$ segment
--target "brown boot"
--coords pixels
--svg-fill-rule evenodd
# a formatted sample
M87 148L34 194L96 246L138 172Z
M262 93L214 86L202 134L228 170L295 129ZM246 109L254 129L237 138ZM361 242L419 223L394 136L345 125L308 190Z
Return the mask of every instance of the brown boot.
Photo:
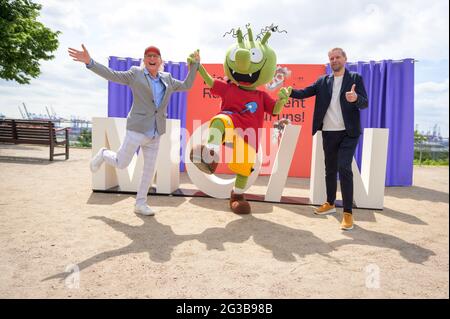
M190 157L191 162L195 165L198 169L207 174L212 174L216 171L219 161L219 157L217 153L213 150L209 150L203 145L197 145L191 150Z
M243 194L235 194L232 190L230 198L230 207L233 212L237 214L250 214L251 212L251 208L249 204L245 199Z

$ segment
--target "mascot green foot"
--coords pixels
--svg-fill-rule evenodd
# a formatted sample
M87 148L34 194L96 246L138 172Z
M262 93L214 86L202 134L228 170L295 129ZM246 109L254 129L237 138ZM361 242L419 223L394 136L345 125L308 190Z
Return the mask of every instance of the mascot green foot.
M230 201L230 207L234 214L249 214L251 213L251 209L250 205L245 199L243 194L238 194L233 191L231 192Z
M230 198L230 208L234 214L251 214L251 208L250 204L246 201L243 193L248 177L237 174L236 179L235 186L231 193Z

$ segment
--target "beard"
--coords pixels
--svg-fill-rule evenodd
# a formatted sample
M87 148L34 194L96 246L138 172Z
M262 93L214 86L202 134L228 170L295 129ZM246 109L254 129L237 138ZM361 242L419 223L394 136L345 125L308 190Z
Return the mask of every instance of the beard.
M331 67L334 72L336 72L341 71L344 66L342 65L334 65L334 66L332 65Z

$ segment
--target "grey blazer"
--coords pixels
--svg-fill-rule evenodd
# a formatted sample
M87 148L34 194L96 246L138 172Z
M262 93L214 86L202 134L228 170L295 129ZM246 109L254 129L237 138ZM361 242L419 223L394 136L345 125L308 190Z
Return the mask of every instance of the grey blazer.
M93 72L108 80L129 86L133 94L133 101L131 109L127 117L127 129L138 132L143 133L155 128L155 117L156 119L156 129L160 135L164 134L166 130L167 107L169 103L171 93L173 92L189 90L192 86L200 63L195 63L190 66L190 70L184 82L173 78L171 74L166 72L159 72L160 77L162 82L166 87L164 96L159 108L155 106L152 89L146 77L142 68L135 66L131 67L128 71L115 71L93 60L91 64L86 67Z

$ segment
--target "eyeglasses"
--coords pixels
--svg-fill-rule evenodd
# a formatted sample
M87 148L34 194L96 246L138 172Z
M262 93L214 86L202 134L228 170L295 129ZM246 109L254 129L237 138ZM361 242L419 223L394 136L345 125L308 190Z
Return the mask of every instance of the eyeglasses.
M153 58L151 57L155 58L159 58L159 55L155 54L147 54L146 57L149 58Z

